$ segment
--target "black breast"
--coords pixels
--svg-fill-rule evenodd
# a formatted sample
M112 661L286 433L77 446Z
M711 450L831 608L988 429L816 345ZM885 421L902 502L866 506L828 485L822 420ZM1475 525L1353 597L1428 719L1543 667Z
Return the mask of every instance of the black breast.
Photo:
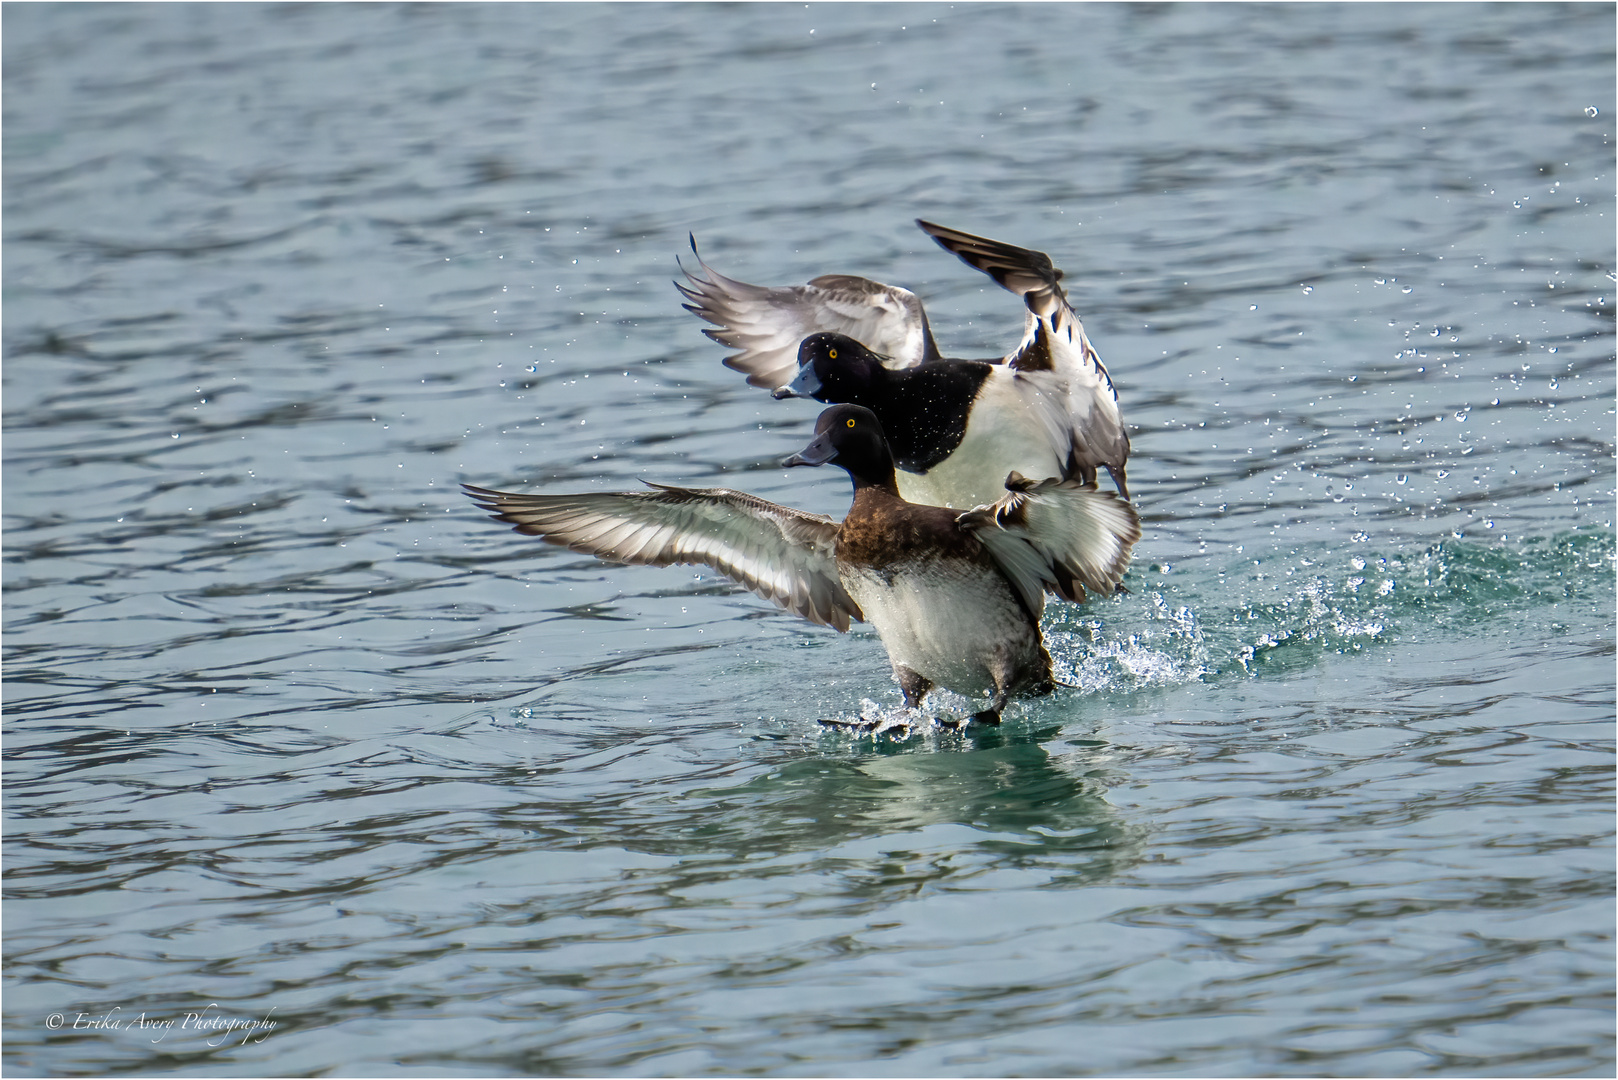
M867 403L881 423L898 467L911 473L924 473L948 457L962 442L973 402L991 371L991 365L978 361L943 361L895 372L880 399Z

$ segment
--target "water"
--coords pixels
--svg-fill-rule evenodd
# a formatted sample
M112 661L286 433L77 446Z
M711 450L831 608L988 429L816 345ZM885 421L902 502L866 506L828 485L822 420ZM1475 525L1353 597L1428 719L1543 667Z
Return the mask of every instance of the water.
M1613 1060L1613 10L1606 6L797 6L7 6L4 12L5 1066L8 1074L1611 1075ZM842 476L775 464L808 440L814 405L773 401L727 371L668 283L689 231L723 273L778 284L843 270L917 288L947 353L998 352L1016 331L1016 303L912 228L917 215L1052 252L1121 391L1146 531L1123 598L1048 612L1051 651L1075 689L1012 708L1001 730L877 740L822 733L816 720L897 709L880 643L798 622L705 572L611 567L516 537L473 511L457 482L564 492L660 482L733 486L822 513L847 507Z

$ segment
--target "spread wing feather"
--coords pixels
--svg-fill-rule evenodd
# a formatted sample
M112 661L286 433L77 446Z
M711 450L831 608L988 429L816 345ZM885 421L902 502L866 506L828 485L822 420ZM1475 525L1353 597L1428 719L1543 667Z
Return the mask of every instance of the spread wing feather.
M974 532L1021 593L1037 616L1042 607L1041 592L1046 589L1070 601L1083 602L1086 588L1101 596L1111 595L1122 578L1141 533L1138 515L1133 506L1112 492L1098 490L1095 484L1053 478L1035 483L1014 472L1007 479L1008 494L996 503L968 510L957 519L959 526Z
M497 519L512 524L516 531L612 561L649 565L702 564L719 571L758 595L813 622L847 632L851 619L863 621L863 614L841 584L835 563L836 521L775 504L750 495L724 489L689 489L652 484L653 491L556 495L525 495L463 485L468 496Z
M703 330L712 339L739 352L724 359L726 365L747 375L749 384L773 390L791 381L799 370L798 355L801 340L817 332L838 332L853 338L883 357L887 366L898 369L939 358L920 300L908 290L849 275L823 275L802 286L771 287L757 286L726 277L709 267L697 254L699 273L683 269L688 283L674 283L689 302L682 306L717 327Z
M944 248L1022 298L1028 310L1022 342L1001 361L1021 373L1051 372L1065 384L1066 407L1070 418L1072 467L1082 480L1092 479L1098 467L1106 467L1127 499L1126 466L1130 446L1117 405L1117 394L1107 370L1089 340L1060 283L1064 273L1044 254L919 220L916 224Z

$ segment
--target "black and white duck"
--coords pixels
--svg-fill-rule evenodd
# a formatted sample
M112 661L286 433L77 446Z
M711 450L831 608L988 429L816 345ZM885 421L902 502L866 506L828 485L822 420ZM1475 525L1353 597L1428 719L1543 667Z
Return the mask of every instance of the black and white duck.
M950 360L938 352L922 302L909 290L850 275L825 275L800 286L764 287L724 277L698 258L699 270L678 286L691 312L716 325L704 333L738 352L723 361L778 397L812 397L822 402L860 404L875 413L885 428L896 461L898 490L909 502L965 509L999 499L1009 471L1040 480L1052 477L1090 483L1104 467L1126 499L1129 444L1111 379L1060 284L1063 275L1047 255L923 221L916 223L939 244L1023 299L1027 310L1022 339L1006 356L985 360Z

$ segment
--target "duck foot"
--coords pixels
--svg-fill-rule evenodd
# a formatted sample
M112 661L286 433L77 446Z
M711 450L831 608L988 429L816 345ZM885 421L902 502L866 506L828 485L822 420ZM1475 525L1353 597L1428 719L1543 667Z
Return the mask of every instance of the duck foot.
M939 717L933 718L933 726L951 731L961 731L969 724L999 725L1001 721L999 713L993 710L985 710L966 717L955 717L951 718Z
M860 735L895 735L901 739L909 736L911 729L909 720L878 717L868 718L862 716L855 720L835 719L821 719L816 722L824 729Z

